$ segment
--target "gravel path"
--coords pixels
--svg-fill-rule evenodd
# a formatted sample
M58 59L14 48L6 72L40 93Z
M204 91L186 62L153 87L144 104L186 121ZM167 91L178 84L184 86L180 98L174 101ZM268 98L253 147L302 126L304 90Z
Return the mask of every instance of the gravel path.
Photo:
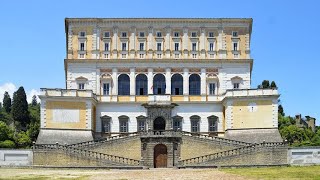
M96 170L76 169L13 169L0 168L0 178L4 179L59 179L64 178L69 179L88 179L97 180L101 179L124 180L134 180L140 179L147 180L178 180L183 179L194 180L231 179L249 179L244 177L225 173L217 169L173 169L169 168L163 169L136 170L108 170L100 169Z

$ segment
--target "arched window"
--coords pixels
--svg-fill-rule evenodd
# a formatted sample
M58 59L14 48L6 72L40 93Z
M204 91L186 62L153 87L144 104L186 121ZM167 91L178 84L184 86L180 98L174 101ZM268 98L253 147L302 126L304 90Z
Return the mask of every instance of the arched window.
M173 122L173 130L176 131L180 130L181 132L182 128L182 121L183 117L177 115L173 117L172 116Z
M118 95L130 95L130 79L128 75L126 74L121 74L118 78Z
M171 79L171 95L183 95L183 78L181 74L174 74Z
M213 115L211 116L209 116L208 119L208 126L209 126L208 128L209 132L216 132L217 130L218 117Z
M165 76L162 74L156 74L153 79L153 94L157 95L161 95L165 94L166 84Z
M200 130L200 116L194 115L190 117L191 125L191 132L199 132Z
M140 74L136 76L136 95L147 95L147 91L148 83L147 76L144 74Z
M128 125L129 117L124 115L120 116L119 117L119 132L128 132Z
M190 74L189 81L189 95L200 95L200 76L197 74L192 74L191 76Z

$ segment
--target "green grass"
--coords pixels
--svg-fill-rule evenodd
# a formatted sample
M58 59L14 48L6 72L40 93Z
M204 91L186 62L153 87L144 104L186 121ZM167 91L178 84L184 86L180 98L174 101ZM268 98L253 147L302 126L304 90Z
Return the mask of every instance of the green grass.
M291 167L279 167L259 168L245 168L225 169L220 169L223 171L227 173L229 173L244 176L249 178L268 179L309 179L320 180L320 166L305 166L301 167L293 166Z

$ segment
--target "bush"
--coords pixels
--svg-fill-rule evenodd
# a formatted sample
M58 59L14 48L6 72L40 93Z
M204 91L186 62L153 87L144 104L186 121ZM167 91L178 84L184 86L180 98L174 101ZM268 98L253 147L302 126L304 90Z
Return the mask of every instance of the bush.
M27 133L23 131L22 131L18 133L15 138L15 143L17 144L18 148L26 147L30 147L31 145L31 140Z
M0 148L15 148L15 143L13 141L9 140L5 140L5 141L0 142Z

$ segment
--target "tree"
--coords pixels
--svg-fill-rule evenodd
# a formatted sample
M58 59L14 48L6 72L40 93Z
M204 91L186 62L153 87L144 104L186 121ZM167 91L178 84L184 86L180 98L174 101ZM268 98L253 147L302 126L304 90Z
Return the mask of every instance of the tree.
M11 103L11 98L8 92L7 91L4 93L3 104L4 108L7 113L10 113L12 104Z
M12 115L15 122L15 124L18 130L23 130L25 131L30 121L29 115L28 106L26 95L23 87L22 86L15 92L14 93L13 98L12 111Z
M270 86L272 89L276 89L277 87L276 83L273 81L272 81Z
M270 88L269 80L263 80L262 84L262 88L265 89Z
M282 104L278 105L278 113L283 116L285 116L284 110L282 105L280 105Z
M32 100L31 106L32 104L32 106L36 106L38 104L37 100L37 96L35 95L33 95Z

